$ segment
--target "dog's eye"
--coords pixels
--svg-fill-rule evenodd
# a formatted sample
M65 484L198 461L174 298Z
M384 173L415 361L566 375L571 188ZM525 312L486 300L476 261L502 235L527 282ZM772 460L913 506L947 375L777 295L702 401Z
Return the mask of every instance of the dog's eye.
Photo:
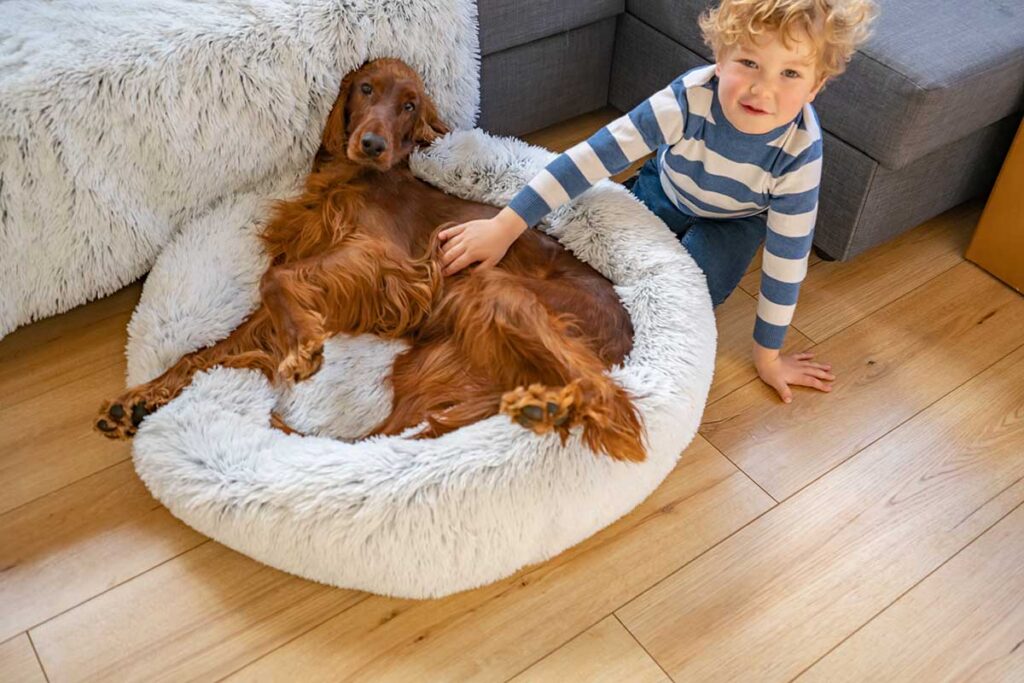
M368 95L372 93L372 87L369 83L365 83L361 85L361 89L362 93Z
M415 111L416 107L415 103L411 102L408 102L404 105L404 109L409 112L411 112Z

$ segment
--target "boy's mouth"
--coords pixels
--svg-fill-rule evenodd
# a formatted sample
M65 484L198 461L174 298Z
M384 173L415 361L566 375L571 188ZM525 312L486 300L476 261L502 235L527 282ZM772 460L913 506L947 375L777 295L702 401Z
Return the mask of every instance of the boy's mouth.
M754 115L767 115L768 112L746 104L741 102L740 103L741 108L748 113Z

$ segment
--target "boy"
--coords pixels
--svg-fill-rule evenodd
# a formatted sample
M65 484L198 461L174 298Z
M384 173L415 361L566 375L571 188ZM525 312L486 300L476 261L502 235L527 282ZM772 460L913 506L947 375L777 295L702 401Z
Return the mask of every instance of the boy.
M704 272L715 307L735 289L763 239L765 246L752 356L759 375L788 404L792 399L791 384L831 391L831 365L813 362L813 354L780 355L780 348L792 317L812 242L821 169L821 132L811 103L828 79L841 73L858 43L864 39L875 8L870 0L724 0L700 18L700 25L717 63L689 71L631 111L552 161L493 219L467 222L441 232L446 276L476 262L485 268L497 263L520 233L600 179L624 170L631 162L657 150L629 185L632 192L670 227Z

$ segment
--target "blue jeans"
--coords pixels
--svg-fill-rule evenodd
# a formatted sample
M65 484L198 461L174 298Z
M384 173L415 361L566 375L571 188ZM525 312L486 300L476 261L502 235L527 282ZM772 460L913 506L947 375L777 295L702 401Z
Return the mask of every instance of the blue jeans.
M627 181L626 187L672 230L705 274L712 300L713 306L717 307L732 293L742 278L766 235L766 216L762 214L743 218L720 220L690 216L677 209L665 195L661 185L656 159L650 159L637 175Z

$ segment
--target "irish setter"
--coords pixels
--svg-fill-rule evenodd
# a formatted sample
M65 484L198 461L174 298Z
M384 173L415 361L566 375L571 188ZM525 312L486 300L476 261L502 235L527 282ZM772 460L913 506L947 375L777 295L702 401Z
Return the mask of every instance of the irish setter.
M539 230L526 230L496 268L467 269L449 278L443 277L437 233L448 225L495 215L497 208L452 197L414 177L406 163L411 150L447 132L415 71L396 59L379 59L344 77L303 194L277 204L261 237L272 264L260 280L261 306L225 340L186 356L159 377L105 403L94 426L108 438L131 438L145 416L177 396L196 372L217 365L258 369L273 381L302 381L320 369L324 341L335 334L369 334L406 340L410 347L396 358L392 369L393 405L390 415L372 434L397 434L421 424L420 437L434 437L501 412L535 433L557 432L563 440L579 424L587 446L617 459L639 461L645 458L638 415L627 393L603 372L622 361L632 346L632 325L610 282ZM273 415L272 424L287 431L289 427Z

